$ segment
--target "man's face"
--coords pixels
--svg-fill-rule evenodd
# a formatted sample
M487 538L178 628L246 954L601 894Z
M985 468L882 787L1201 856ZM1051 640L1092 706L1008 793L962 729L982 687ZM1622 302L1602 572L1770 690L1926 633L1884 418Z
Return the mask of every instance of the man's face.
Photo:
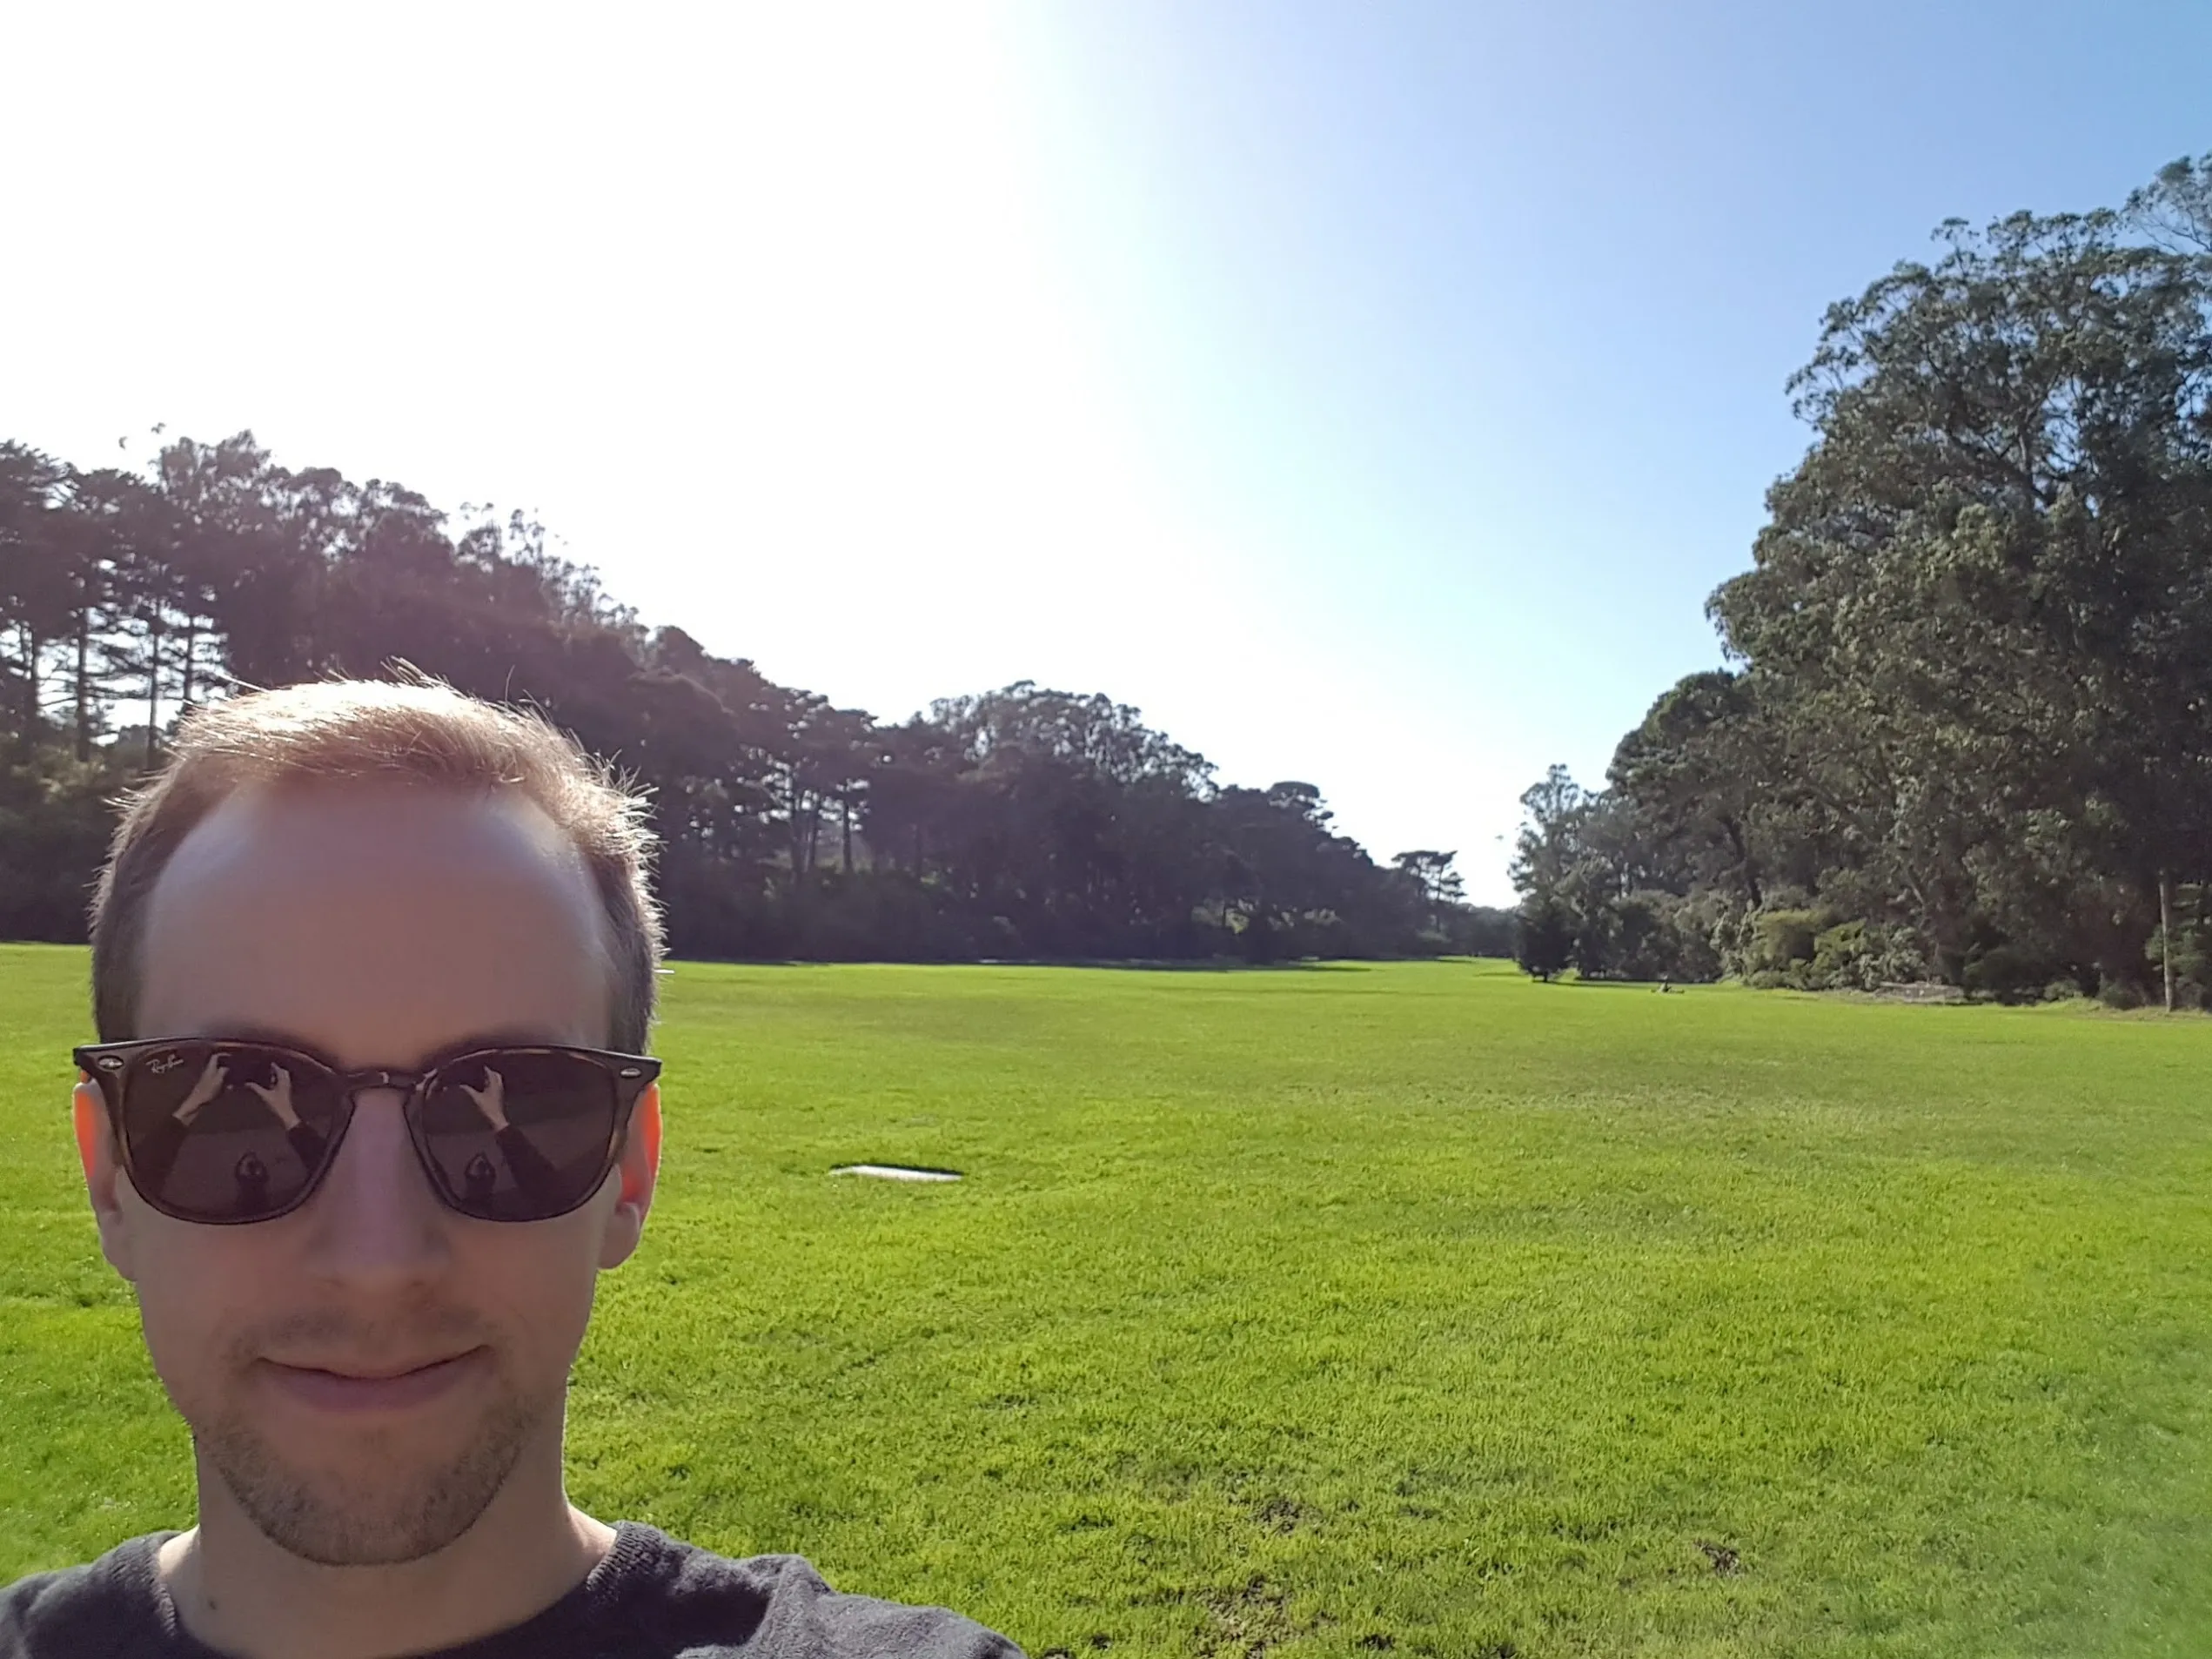
M620 1167L582 1209L549 1221L505 1224L461 1217L436 1199L408 1138L397 1090L365 1091L334 1165L306 1205L272 1221L228 1226L185 1224L154 1212L116 1172L104 1137L84 1134L90 1090L79 1090L80 1132L106 1254L136 1286L154 1366L195 1436L205 1507L215 1476L263 1533L296 1555L336 1565L417 1560L466 1532L523 1461L557 1470L566 1379L586 1330L597 1274L633 1249L651 1193L658 1103L644 1100ZM258 1035L320 1052L345 1068L412 1068L437 1054L486 1039L606 1047L611 994L604 918L581 856L540 809L519 798L402 785L344 783L234 795L192 831L159 879L150 904L141 968L139 1037Z

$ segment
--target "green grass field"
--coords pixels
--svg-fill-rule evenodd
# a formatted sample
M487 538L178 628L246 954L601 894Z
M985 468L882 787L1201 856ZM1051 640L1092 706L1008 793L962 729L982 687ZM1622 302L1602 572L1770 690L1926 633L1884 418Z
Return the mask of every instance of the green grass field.
M1495 964L1431 964L1257 972L681 966L666 984L669 1158L642 1255L608 1281L572 1401L572 1490L594 1513L641 1518L729 1553L801 1550L843 1588L959 1605L1044 1655L1337 1656L2207 1654L2212 1643L2212 1020L1845 1004L1773 993L1533 985ZM190 1517L186 1446L143 1360L129 1296L98 1262L65 1136L68 1045L84 1030L81 951L0 948L0 1581ZM952 1166L965 1183L920 1188L827 1176L855 1159Z

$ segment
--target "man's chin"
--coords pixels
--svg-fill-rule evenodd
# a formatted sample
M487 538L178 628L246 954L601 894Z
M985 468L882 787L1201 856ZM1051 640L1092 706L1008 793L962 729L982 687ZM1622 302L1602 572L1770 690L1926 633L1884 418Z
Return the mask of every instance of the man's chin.
M421 1560L450 1546L470 1530L504 1488L543 1418L511 1394L501 1394L490 1409L472 1414L465 1434L401 1434L365 1425L353 1433L339 1423L313 1446L293 1446L291 1435L271 1436L267 1428L236 1420L195 1435L204 1468L211 1468L244 1515L272 1543L305 1561L333 1567L388 1566Z

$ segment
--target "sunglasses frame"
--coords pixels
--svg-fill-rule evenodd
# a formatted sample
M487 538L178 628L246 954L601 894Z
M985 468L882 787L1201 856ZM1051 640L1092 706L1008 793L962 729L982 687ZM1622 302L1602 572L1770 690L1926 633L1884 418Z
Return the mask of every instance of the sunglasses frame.
M403 1091L402 1112L413 1148L434 1195L449 1209L468 1219L512 1225L558 1219L580 1208L600 1189L619 1159L636 1103L660 1076L662 1063L651 1056L555 1044L475 1044L437 1056L418 1071L379 1066L349 1071L310 1050L262 1039L205 1036L144 1039L78 1046L71 1051L76 1065L101 1093L119 1163L134 1190L152 1209L174 1219L202 1226L246 1226L278 1219L303 1206L320 1187L342 1148L363 1090L385 1088ZM146 1192L135 1170L129 1137L123 1132L122 1091L134 1058L155 1051L191 1045L304 1061L332 1077L341 1103L323 1154L296 1196L279 1207L246 1217L213 1218L181 1212ZM497 1055L565 1055L592 1063L607 1073L616 1099L613 1125L600 1169L573 1203L540 1216L486 1217L464 1207L449 1191L436 1159L426 1143L421 1118L432 1085L443 1071Z

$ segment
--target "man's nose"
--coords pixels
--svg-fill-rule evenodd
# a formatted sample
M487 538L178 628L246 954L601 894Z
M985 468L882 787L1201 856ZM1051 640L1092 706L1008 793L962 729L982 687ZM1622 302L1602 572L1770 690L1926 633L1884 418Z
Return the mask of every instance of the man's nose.
M375 1088L361 1090L335 1161L304 1212L308 1223L306 1265L320 1276L344 1281L352 1288L370 1293L400 1289L438 1276L450 1258L449 1215L432 1192L410 1137L402 1110L404 1093L397 1089Z

